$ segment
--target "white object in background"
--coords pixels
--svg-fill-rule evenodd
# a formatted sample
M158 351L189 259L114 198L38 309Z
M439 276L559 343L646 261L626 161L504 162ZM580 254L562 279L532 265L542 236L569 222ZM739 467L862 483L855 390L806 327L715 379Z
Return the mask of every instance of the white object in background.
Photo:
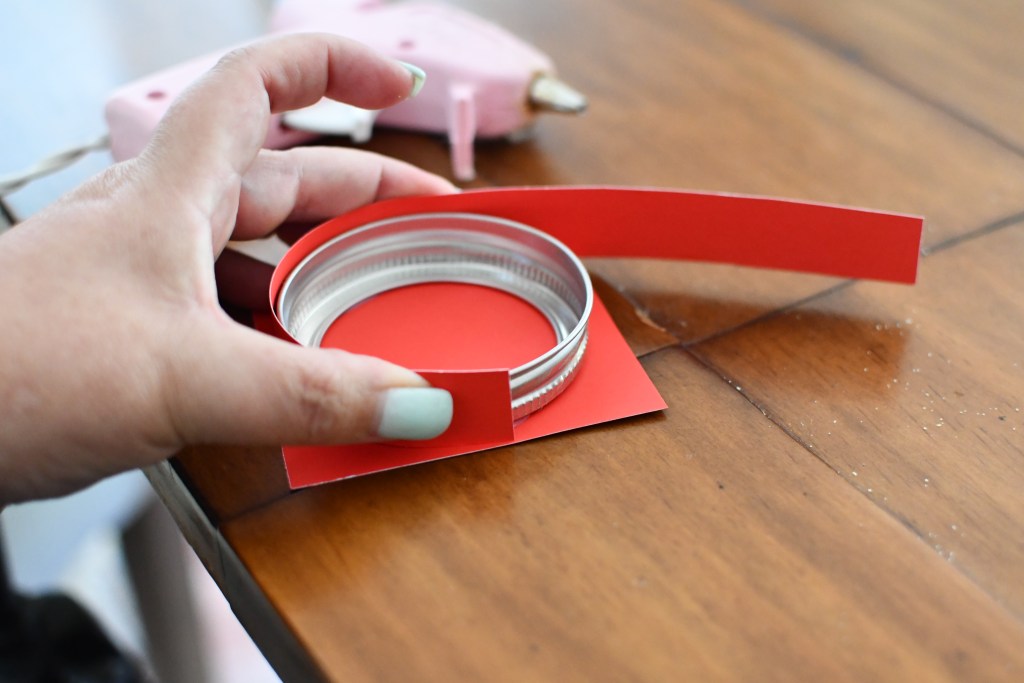
M324 99L309 107L284 113L281 118L287 127L321 135L349 135L354 143L361 144L370 140L377 111L364 109L332 100Z
M0 515L6 559L12 584L19 592L32 595L56 591L66 592L88 606L116 641L136 653L143 652L143 638L120 552L119 530L125 528L152 499L152 490L141 472L132 472L107 479L83 491L61 498L10 505Z

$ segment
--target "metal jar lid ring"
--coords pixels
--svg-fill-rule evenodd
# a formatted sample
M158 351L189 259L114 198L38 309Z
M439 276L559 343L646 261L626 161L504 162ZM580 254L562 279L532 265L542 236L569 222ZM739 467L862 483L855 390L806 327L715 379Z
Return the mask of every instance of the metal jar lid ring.
M411 285L436 282L464 283L494 288L523 299L542 313L553 328L558 343L547 352L510 371L513 419L521 419L555 399L574 377L586 349L588 323L593 304L593 287L584 265L565 245L537 229L501 218L469 213L432 213L397 217L369 224L323 243L294 268L281 288L276 303L278 317L285 330L302 345L319 346L330 325L350 308L382 292Z

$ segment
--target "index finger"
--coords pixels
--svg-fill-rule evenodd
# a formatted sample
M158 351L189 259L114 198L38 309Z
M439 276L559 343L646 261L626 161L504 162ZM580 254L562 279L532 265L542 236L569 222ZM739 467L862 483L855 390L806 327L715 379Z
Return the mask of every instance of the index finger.
M410 71L400 63L379 54L361 43L331 34L296 34L264 40L229 53L210 71L189 88L169 110L145 155L158 157L164 172L168 171L180 182L208 182L210 173L238 176L244 173L265 141L271 114L310 105L325 96L367 109L378 109L396 104L410 95L415 81Z

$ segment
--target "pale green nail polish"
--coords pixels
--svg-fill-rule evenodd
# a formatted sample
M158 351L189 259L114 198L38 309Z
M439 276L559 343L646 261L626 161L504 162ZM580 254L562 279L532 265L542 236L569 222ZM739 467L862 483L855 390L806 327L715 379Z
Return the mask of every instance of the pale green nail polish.
M443 389L431 388L396 388L385 391L383 397L380 422L377 430L378 436L384 439L420 440L433 438L443 433L448 427L452 419L453 405L451 394Z
M409 97L414 97L421 91L426 79L426 74L424 70L414 65L402 61L398 62L409 71L413 78L413 85Z

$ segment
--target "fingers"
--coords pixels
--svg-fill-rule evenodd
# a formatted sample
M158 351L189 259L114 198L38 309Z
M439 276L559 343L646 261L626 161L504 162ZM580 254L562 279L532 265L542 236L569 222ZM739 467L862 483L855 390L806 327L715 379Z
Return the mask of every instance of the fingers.
M448 193L456 190L447 180L400 161L365 151L336 148L303 147L285 151L262 150L243 180L241 198L233 238L251 239L268 235L287 221L307 229L318 223L367 203L398 196ZM250 310L264 310L268 308L267 295L272 268L228 249L220 253L215 268L219 294L223 300ZM218 251L224 245L216 244Z
M315 220L337 214L371 201L397 195L448 192L454 188L444 180L403 163L370 154L337 150L299 149L276 153L261 151L271 113L307 106L326 96L366 108L388 107L410 95L416 80L405 67L357 43L333 35L309 34L275 38L232 53L186 92L169 111L138 166L162 193L194 216L208 219L215 253L221 251L234 225L239 238L266 234L285 220ZM176 433L183 443L340 443L384 439L429 439L445 430L451 419L451 396L446 392L429 388L417 374L376 359L336 351L307 349L276 340L217 318L189 329L189 341L176 347L165 386L166 404ZM227 260L219 268L242 265Z
M361 442L382 439L426 439L439 435L449 426L452 414L451 396L446 391L429 387L417 374L381 360L335 350L309 349L283 342L235 325L212 328L207 339L190 345L206 348L183 357L169 386L174 388L168 399L176 428L183 443L324 444Z
M243 178L241 198L234 238L247 239L267 235L285 221L316 222L344 213L368 203L397 196L453 193L457 189L445 179L398 160L359 150L323 147L301 147L283 151L262 150Z
M187 184L198 172L231 170L240 175L245 172L264 142L271 113L307 106L326 96L365 108L376 109L394 105L411 94L416 81L407 68L359 43L330 34L295 34L259 42L231 53L187 91L167 114L146 154L164 159L165 170L173 170L180 182Z

